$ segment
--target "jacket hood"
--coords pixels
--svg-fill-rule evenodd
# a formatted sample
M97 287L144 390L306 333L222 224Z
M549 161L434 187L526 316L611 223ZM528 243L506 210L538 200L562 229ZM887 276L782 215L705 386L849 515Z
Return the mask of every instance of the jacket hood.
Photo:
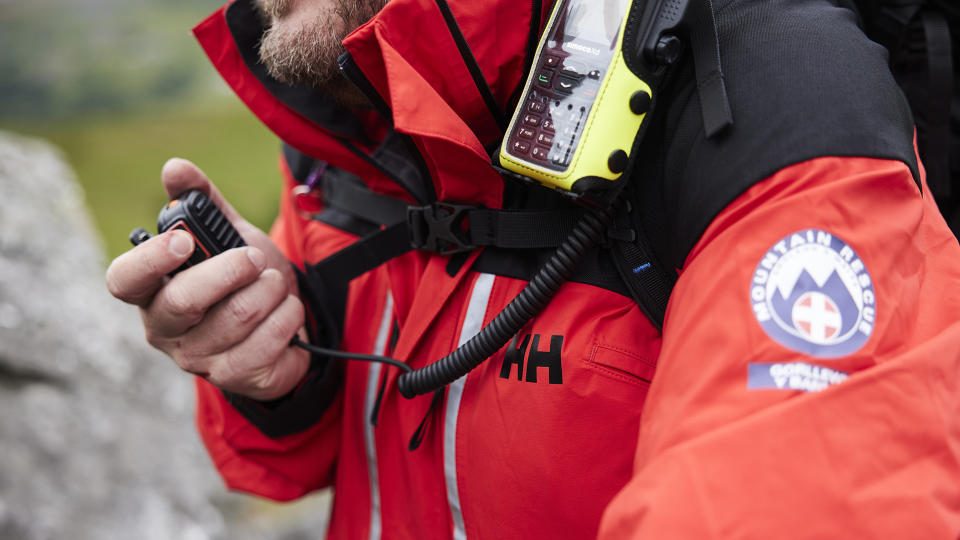
M490 165L488 150L503 134L480 87L486 84L498 109L510 111L513 95L523 81L526 65L545 13L540 0L451 1L448 6L446 0L391 0L376 16L350 34L342 43L357 68L369 83L367 93L374 92L373 100L381 100L389 107L389 121L397 132L410 136L424 158L437 199L500 207L503 181ZM236 0L225 5L194 28L198 41L228 84L255 114L284 141L303 152L349 170L367 179L375 190L395 195L398 189L365 157L376 145L366 137L357 116L336 105L315 89L286 85L271 78L257 57L257 46L265 28L251 0ZM471 56L477 68L471 73ZM463 35L459 48L457 34Z

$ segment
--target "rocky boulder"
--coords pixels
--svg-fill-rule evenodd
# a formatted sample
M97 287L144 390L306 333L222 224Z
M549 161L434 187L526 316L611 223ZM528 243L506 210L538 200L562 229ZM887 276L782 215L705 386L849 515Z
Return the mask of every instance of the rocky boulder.
M111 298L104 287L105 258L73 174L58 151L44 143L0 132L0 411L0 539L111 539L173 540L284 538L289 540L324 537L330 494L325 492L293 505L279 505L227 492L202 448L192 424L193 390L191 378L145 344L136 309Z

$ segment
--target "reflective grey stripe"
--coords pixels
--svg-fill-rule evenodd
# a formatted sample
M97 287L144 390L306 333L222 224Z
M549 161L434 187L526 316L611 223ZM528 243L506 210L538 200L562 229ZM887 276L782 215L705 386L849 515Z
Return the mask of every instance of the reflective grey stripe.
M370 540L377 540L381 538L382 528L377 461L374 433L374 427L370 422L370 417L376 400L383 364L374 361L369 367L364 409L364 413L361 419L363 425L370 491ZM383 355L386 349L391 330L393 302L392 296L388 291L372 354Z
M448 502L453 520L453 536L455 540L465 540L466 536L457 483L456 468L456 430L459 411L466 375L447 386L444 428L443 450L444 458L444 469ZM461 346L481 330L490 295L495 278L494 274L480 274L474 284L457 346Z

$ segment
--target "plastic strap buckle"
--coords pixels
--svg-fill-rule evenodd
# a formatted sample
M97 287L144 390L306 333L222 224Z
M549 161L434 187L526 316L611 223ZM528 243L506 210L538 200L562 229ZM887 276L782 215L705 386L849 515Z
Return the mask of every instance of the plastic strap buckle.
M407 222L412 248L420 250L426 250L445 255L474 250L478 247L471 242L467 220L469 212L478 208L474 206L463 205L440 202L436 202L429 205L416 207L412 206L407 208Z

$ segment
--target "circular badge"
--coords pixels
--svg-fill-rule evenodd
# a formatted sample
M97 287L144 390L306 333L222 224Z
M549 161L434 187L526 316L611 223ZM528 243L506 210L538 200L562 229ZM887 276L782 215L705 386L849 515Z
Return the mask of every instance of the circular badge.
M863 346L872 333L876 314L876 299L870 275L857 253L841 239L824 230L808 229L791 234L773 245L765 254L754 271L750 287L750 299L756 319L770 337L785 347L817 357L837 357L851 354Z

